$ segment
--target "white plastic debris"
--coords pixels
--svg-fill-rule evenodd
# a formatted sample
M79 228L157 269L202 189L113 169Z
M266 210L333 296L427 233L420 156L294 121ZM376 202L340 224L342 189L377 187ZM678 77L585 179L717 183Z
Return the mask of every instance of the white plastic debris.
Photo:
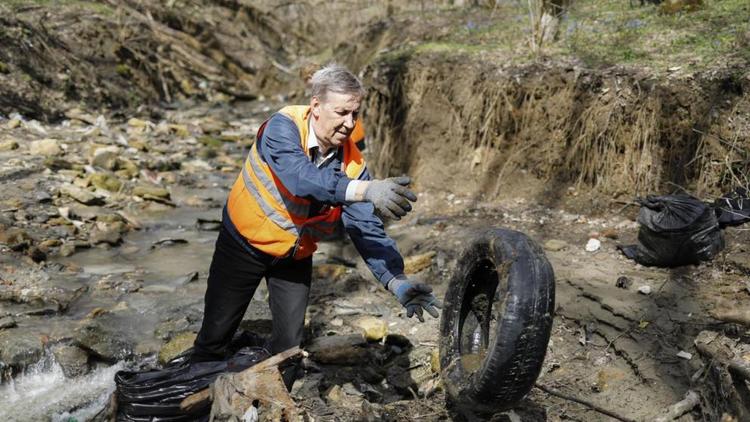
M601 246L601 242L598 239L594 238L590 238L587 243L584 249L588 252L593 252L599 250Z
M692 358L692 354L688 352L684 351L681 351L676 354L677 357L687 360L689 360Z
M638 292L645 295L649 295L650 294L652 290L651 286L647 285L643 285L645 286L641 286L638 288Z

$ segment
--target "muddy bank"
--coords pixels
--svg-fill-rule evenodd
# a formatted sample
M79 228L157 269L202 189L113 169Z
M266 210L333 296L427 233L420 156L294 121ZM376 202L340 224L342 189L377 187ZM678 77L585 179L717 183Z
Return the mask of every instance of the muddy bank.
M299 80L297 74L288 68L292 54L309 47L309 43L296 31L284 29L276 10L234 1L181 3L104 1L95 3L65 2L52 9L44 5L0 5L0 45L0 113L7 115L14 111L35 119L57 121L75 106L93 109L135 109L145 104L166 103L181 103L187 100L225 102L237 99L251 99L263 94L278 93L280 86Z
M634 196L657 192L670 192L681 187L702 196L711 197L747 182L748 112L750 108L750 76L744 67L720 69L695 75L678 74L659 80L647 73L627 68L587 69L576 63L542 63L520 67L499 65L486 57L409 49L380 56L366 71L370 91L364 116L371 130L371 153L378 174L411 174L421 186L461 191L489 198L508 192L516 193L519 177L527 187L530 175L540 200L559 200L572 185L607 198L627 200Z

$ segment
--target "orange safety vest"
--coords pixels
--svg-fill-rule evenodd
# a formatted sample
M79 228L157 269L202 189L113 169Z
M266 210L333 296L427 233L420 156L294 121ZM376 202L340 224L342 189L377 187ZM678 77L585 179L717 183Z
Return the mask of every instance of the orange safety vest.
M265 162L261 158L257 147L268 120L260 127L242 170L230 192L227 204L227 210L231 221L241 235L254 247L270 255L277 257L293 256L296 260L308 257L317 249L317 242L334 234L342 212L341 206L327 206L318 215L310 216L311 200L294 195L287 190ZM364 159L351 136L342 146L343 150L342 171L351 179L358 179L366 167ZM309 158L307 144L310 110L310 106L286 106L279 111L292 119L299 130L301 148Z

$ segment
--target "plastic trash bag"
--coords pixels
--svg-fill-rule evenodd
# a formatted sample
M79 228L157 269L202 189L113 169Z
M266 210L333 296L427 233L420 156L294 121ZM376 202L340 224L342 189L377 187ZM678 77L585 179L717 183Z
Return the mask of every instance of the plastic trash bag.
M637 221L640 225L637 245L621 246L621 250L627 257L647 266L670 267L693 264L697 264L702 261L710 260L724 248L724 238L713 209L701 201L689 195L674 195L654 196L650 195L638 200L641 206Z
M270 353L260 346L242 347L228 360L189 364L189 353L185 353L169 362L164 369L133 372L129 371L121 371L115 374L117 407L117 421L130 422L195 421L208 421L210 410L210 403L202 408L193 409L189 412L185 412L180 409L180 402L189 396L208 387L220 374L230 372L239 372L252 366L269 357Z
M717 217L719 225L723 227L740 225L750 221L750 192L743 187L739 187L715 200L714 207Z

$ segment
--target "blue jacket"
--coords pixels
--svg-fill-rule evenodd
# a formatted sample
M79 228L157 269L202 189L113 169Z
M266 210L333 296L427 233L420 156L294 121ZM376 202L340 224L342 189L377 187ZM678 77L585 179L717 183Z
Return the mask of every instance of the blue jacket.
M326 205L342 205L342 220L345 228L358 251L375 277L385 285L395 276L403 274L403 259L396 246L395 241L386 234L382 222L374 213L374 205L368 202L347 202L345 196L347 187L351 180L341 171L342 149L319 167L312 163L301 147L299 132L294 122L288 117L276 112L268 122L258 145L260 155L287 190L293 194L314 201L311 210L317 210ZM230 220L225 206L223 217L224 224L234 238L248 247L248 251L255 254L263 253L251 247L239 233ZM370 173L365 169L359 180L371 180Z

